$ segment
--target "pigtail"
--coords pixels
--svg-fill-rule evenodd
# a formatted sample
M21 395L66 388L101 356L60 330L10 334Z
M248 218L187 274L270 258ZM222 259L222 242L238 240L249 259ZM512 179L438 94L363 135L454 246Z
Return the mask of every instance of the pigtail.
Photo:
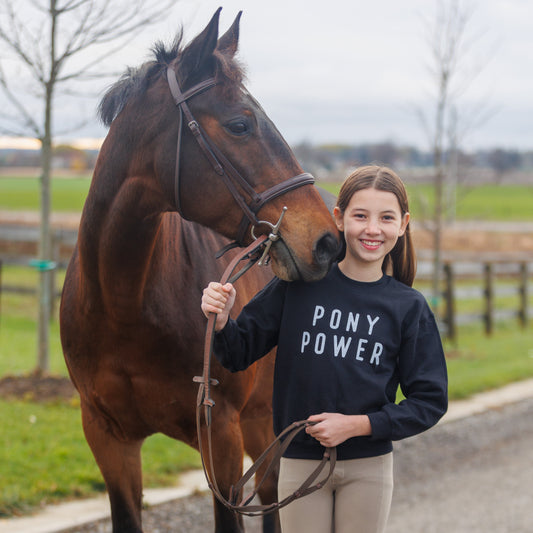
M394 248L386 257L382 267L383 273L389 273L397 280L411 287L412 287L415 278L417 265L416 260L416 256L410 230L409 223L406 229L404 235L399 238Z

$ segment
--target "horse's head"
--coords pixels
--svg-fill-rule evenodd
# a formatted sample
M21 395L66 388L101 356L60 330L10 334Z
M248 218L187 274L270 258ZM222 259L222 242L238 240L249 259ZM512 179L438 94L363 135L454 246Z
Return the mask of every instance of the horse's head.
M271 225L277 222L285 206L287 210L280 227L280 239L273 244L270 252L272 268L277 276L289 280L316 280L324 276L338 252L339 236L330 214L308 174L304 174L289 147L262 108L242 85L243 73L234 57L238 46L240 14L227 32L218 38L219 9L205 29L187 47L181 48L181 35L169 51L161 45L155 46L156 60L127 76L108 92L101 105L101 115L105 122L121 122L120 132L126 131L134 151L128 170L129 175L144 175L149 171L156 176L159 190L168 210L178 210L182 216L207 226L242 244L249 242L254 236L270 232Z

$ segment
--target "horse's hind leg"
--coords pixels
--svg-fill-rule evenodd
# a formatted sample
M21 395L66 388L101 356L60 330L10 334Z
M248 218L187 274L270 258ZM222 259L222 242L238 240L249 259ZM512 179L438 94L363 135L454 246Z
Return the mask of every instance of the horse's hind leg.
M241 428L243 433L244 445L246 451L254 462L259 457L272 442L275 438L272 428L272 420L270 416L251 418L241 422ZM278 499L277 486L279 465L277 465L275 471L270 474L264 482L258 491L259 496L262 504L268 504L276 502ZM278 512L268 514L263 517L263 533L279 533L281 530ZM268 465L268 458L259 469L256 474L256 481L261 480Z
M144 440L129 441L120 439L107 429L107 421L95 416L95 411L82 403L82 421L86 438L105 481L111 506L113 533L142 533L141 517L142 499L141 447Z

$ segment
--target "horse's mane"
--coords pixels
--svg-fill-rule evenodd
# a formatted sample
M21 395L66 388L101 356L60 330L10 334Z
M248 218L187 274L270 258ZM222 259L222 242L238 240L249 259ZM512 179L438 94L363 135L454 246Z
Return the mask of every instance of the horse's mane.
M156 42L152 50L154 59L143 64L136 68L128 67L120 79L107 90L98 107L98 115L104 125L109 126L131 98L144 94L148 88L166 69L168 65L182 54L183 31L180 29L169 49L162 41ZM243 68L234 57L229 57L215 50L214 54L215 62L215 78L217 82L229 81L231 86L240 86L245 75Z

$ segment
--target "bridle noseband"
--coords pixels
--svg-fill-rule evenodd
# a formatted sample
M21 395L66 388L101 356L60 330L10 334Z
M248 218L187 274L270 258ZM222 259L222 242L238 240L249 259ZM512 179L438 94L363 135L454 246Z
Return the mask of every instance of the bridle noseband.
M175 179L175 199L178 212L184 218L181 200L180 187L180 156L183 118L185 118L188 127L202 151L212 166L214 171L218 174L244 214L239 227L236 241L238 245L242 245L245 239L246 229L250 223L252 227L267 223L272 228L273 224L257 219L257 213L266 203L290 191L305 185L314 183L314 177L308 173L299 174L275 185L258 194L244 177L237 170L211 140L193 116L187 103L189 99L215 86L216 82L214 78L210 78L201 82L183 93L180 88L174 70L168 66L167 71L168 84L176 106L179 108L179 123L176 156ZM239 190L243 191L250 198L248 203Z

